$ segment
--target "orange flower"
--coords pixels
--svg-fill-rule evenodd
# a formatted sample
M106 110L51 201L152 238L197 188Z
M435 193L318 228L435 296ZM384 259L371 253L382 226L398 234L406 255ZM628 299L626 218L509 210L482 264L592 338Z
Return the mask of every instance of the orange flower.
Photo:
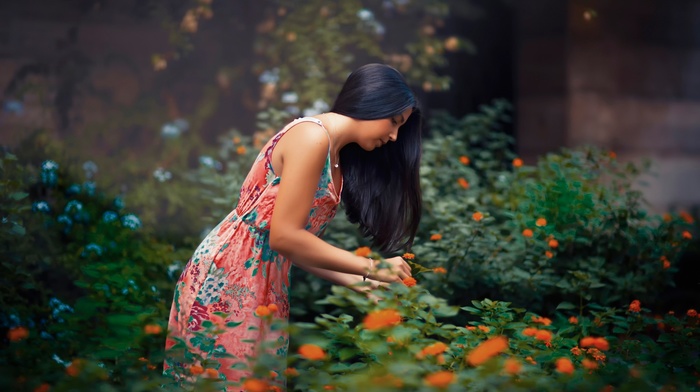
M219 374L217 370L212 368L207 368L206 371L207 376L211 378L218 378L219 376Z
M464 165L468 165L470 163L470 159L466 156L460 156L459 161Z
M397 310L393 309L384 309L371 312L364 319L363 323L366 329L370 330L374 330L397 325L401 323L401 315Z
M69 376L73 377L77 377L82 369L83 365L83 361L80 359L76 359L72 361L70 365L66 367L66 372Z
M472 216L473 220L477 221L477 222L482 220L483 219L483 215L482 213L477 211L478 212L474 212Z
M522 159L518 158L515 158L512 162L513 166L516 168L522 167L523 163Z
M660 259L663 263L663 267L664 269L668 269L670 266L670 262L666 256L664 255L665 256L661 256Z
M295 377L299 375L298 371L294 368L290 368L287 368L284 372L285 375L289 377Z
M684 211L680 211L679 214L679 215L686 223L690 224L694 223L694 219L693 218L688 212Z
M552 252L548 250L546 251L545 252L545 257L548 258L548 259L553 257L554 256L553 252Z
M682 234L682 238L689 240L692 239L692 234L688 231L683 231Z
M545 218L538 218L536 221L536 226L541 227L546 226L547 224L547 222Z
M476 329L476 327L472 326L466 326L465 328L470 331L475 331Z
M538 317L532 316L532 320L533 322L542 324L546 326L552 325L550 324L552 323L551 319L543 317Z
M189 370L191 374L195 375L199 375L204 373L204 369L202 366L198 365L192 365Z
M690 317L696 317L698 316L698 312L694 309L689 309L686 314Z
M581 350L578 346L574 346L570 351L573 355L577 356L581 355L582 351Z
M298 353L303 357L310 360L320 360L325 359L326 355L322 348L316 345L312 344L305 344L299 347Z
M441 342L436 342L422 349L417 355L421 358L426 355L431 355L436 356L443 353L448 349L447 345Z
M411 287L415 286L417 282L415 278L411 277L407 277L402 280L402 281L407 287Z
M439 388L446 388L455 381L455 377L454 373L447 371L440 371L429 374L423 379L427 385Z
M548 243L548 245L552 248L557 248L559 245L558 241L555 239L550 239Z
M157 335L161 333L163 328L159 325L155 324L149 324L145 326L144 327L144 332L147 334Z
M571 316L568 320L570 324L578 324L578 318L574 316Z
M610 151L608 154L611 159L615 159L617 156L617 155L614 151Z
M437 233L432 235L431 234L430 240L433 241L438 241L442 239L442 234Z
M448 271L445 268L441 267L437 267L433 269L433 272L438 273L444 274Z
M411 260L415 259L415 254L406 252L402 256L402 258L406 260Z
M532 230L528 228L523 230L522 235L525 237L531 238L533 236L533 232Z
M271 313L270 309L266 306L264 305L259 305L256 309L255 311L255 315L259 317L265 317L270 315Z
M537 334L538 330L537 328L530 327L526 327L528 328L523 329L522 334L525 336L533 337L534 336Z
M454 52L455 51L459 49L459 40L456 36L451 36L444 41L444 46L446 50Z
M533 365L536 365L537 363L531 356L527 356L525 359L527 362Z
M42 383L42 384L35 388L34 391L35 392L49 392L50 390L50 385L46 383Z
M595 337L588 336L581 339L580 344L581 347L591 347L595 345Z
M633 300L629 306L629 311L631 312L635 312L637 313L641 311L641 304L639 300Z
M233 136L232 142L235 144L237 144L241 142L241 141L240 137L236 136L234 138Z
M364 246L356 249L354 253L359 256L364 257L368 257L370 256L372 252L370 248L366 246Z
M505 360L504 365L504 371L509 374L513 375L517 374L521 371L522 365L517 359L511 358L509 358Z
M609 343L605 338L601 337L598 337L594 339L593 343L594 347L598 348L600 350L605 351L609 350Z
M560 358L556 360L556 370L562 373L571 374L574 372L574 367L572 361L567 358Z
M335 390L335 387L331 385L325 385L323 389L326 390Z
M598 368L598 363L595 361L585 358L583 360L582 358L581 364L585 369L590 370L594 370Z
M490 330L490 328L486 326L482 325L480 325L479 324L478 329L485 333L488 333Z
M463 178L460 177L457 181L461 188L462 187L463 189L467 189L469 188L469 184L467 180Z
M269 384L263 380L253 378L249 378L243 383L243 387L244 391L249 392L267 392L270 388Z
M604 361L606 358L605 354L604 354L598 349L594 347L590 347L587 351L588 354L598 361Z
M473 366L479 366L494 356L504 351L508 348L508 342L506 337L502 336L495 336L485 341L480 344L468 354L466 361Z
M276 312L278 309L277 305L273 303L274 304L269 304L268 306L268 310L270 310L272 312Z
M547 330L538 330L535 336L535 339L543 341L547 343L551 341L552 337L553 336L551 332Z
M245 147L241 145L242 146L238 146L236 152L240 155L242 155L246 153L246 149Z
M7 334L7 338L12 342L20 341L21 340L26 339L29 335L29 330L25 327L22 326L18 327L10 328L10 329Z

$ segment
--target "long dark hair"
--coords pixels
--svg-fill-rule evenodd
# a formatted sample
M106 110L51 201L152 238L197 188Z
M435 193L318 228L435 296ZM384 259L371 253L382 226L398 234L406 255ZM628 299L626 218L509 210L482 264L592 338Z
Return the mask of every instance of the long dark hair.
M378 247L381 252L395 252L401 249L408 249L412 245L419 223L422 211L422 199L419 181L419 171L421 152L421 114L415 97L402 75L394 68L381 64L367 64L350 73L330 111L360 120L386 119L399 115L409 108L414 108L406 122L399 128L397 140L372 151L366 151L353 142L340 150L340 160L343 170L343 186L342 199L349 222L358 223L363 236L371 238L373 247Z

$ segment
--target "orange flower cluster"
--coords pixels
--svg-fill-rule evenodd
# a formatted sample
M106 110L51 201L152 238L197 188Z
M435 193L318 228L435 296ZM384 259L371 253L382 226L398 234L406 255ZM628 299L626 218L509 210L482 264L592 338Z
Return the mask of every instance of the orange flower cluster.
M406 260L411 260L415 259L415 254L406 252L402 256L402 258Z
M442 234L436 233L437 234L432 234L430 238L431 241L438 241L442 239Z
M505 360L504 365L504 371L509 374L514 375L520 373L521 369L522 369L522 365L517 359L513 358L509 358Z
M570 324L578 324L578 318L574 316L571 316L568 320Z
M299 372L294 368L290 368L292 367L285 369L284 374L288 377L295 377L299 375Z
M218 378L219 376L219 372L215 369L211 368L207 368L206 371L207 376L211 378Z
M391 373L387 373L387 374L380 376L375 377L371 380L377 385L386 386L396 388L403 388L403 381L399 378Z
M586 349L587 354L594 358L597 361L606 361L606 357L598 348L592 347L587 350Z
M508 347L508 341L506 337L502 336L495 336L483 342L471 351L466 358L467 363L473 366L479 366L491 358L505 351Z
M686 314L690 317L696 317L698 316L698 312L694 309L689 309Z
M552 252L548 250L546 252L545 250L545 255L548 259L553 257L554 256L553 252Z
M189 370L191 374L195 375L199 375L204 373L204 369L202 366L198 365L192 365Z
M486 326L482 325L478 325L478 329L483 332L486 333L490 332L490 328Z
M468 165L470 163L470 159L466 156L460 156L459 161L464 165Z
M393 326L397 325L401 323L401 315L397 310L393 309L384 309L371 312L365 318L363 322L365 328L369 330L375 330Z
M144 333L148 334L157 335L161 333L163 328L159 325L155 324L149 324L145 326L144 327Z
M410 277L407 277L402 280L403 284L407 286L408 287L412 287L416 285L417 283L416 279L412 277L408 276Z
M679 217L689 224L693 224L694 222L694 218L686 211L680 211L679 213Z
M298 352L301 356L309 360L323 360L326 356L324 350L320 347L316 345L312 344L304 344L299 348Z
M522 159L518 158L516 158L512 161L513 167L518 168L522 166L523 164L523 163Z
M240 155L242 155L246 153L246 149L243 145L237 147L236 152Z
M29 330L25 327L22 326L18 327L10 328L8 332L7 331L7 336L8 340L12 342L16 342L25 339L29 336Z
M467 180L465 178L459 177L457 181L461 188L462 187L463 189L467 189L469 188L469 184Z
M595 337L589 336L581 339L580 344L581 347L595 347L606 352L609 348L609 342L605 338L601 337Z
M437 267L433 269L433 272L443 274L444 274L448 271L445 268L441 267Z
M533 322L542 324L543 325L547 326L551 325L552 322L551 319L543 317L540 317L532 316L532 318L531 318Z
M566 358L560 358L556 360L555 364L557 371L567 374L571 374L574 372L574 368L573 364L570 359Z
M84 361L80 359L76 359L71 362L71 364L67 366L65 370L68 375L72 377L77 377L80 373L84 365Z
M525 229L522 231L522 235L525 237L530 238L533 236L533 232L532 230L528 228L529 229Z
M523 329L522 333L524 336L533 337L537 334L538 328L528 327L524 329Z
M255 315L259 317L266 317L272 314L278 310L278 308L276 304L270 304L266 306L262 305L258 306L255 311Z
M546 226L547 224L547 220L544 218L538 218L536 221L536 226L541 227Z
M660 257L660 261L662 261L663 265L663 269L667 269L670 268L671 263L670 262L666 256L665 255Z
M687 240L691 240L692 238L692 234L688 231L683 231L682 234L682 238Z
M46 383L43 383L41 384L35 388L33 392L49 392L51 387L50 386L50 385Z
M537 363L531 356L527 356L525 359L527 362L533 365L536 365Z
M254 378L249 378L243 383L243 387L244 391L249 392L268 392L270 389L270 385L266 381Z
M422 359L429 355L433 356L437 356L447 351L448 347L447 345L441 342L437 342L423 348L420 352L416 354L416 358Z
M578 356L580 356L582 354L582 350L577 346L574 346L570 351L573 355Z
M472 216L473 220L477 221L477 222L482 220L484 216L483 215L482 213L477 211L478 212L474 212Z
M456 378L453 372L445 371L439 371L427 375L424 379L424 381L427 385L439 388L447 388L451 384L455 382Z
M549 247L553 248L557 248L559 245L558 241L555 239L553 238L548 241L548 243Z
M634 300L630 303L629 307L629 311L637 313L641 311L641 304L639 300Z
M593 370L597 369L599 365L598 364L597 362L586 358L585 358L581 361L581 365L586 369L589 370Z
M372 252L370 248L365 246L364 246L356 249L354 253L359 256L364 257L368 257L370 256Z

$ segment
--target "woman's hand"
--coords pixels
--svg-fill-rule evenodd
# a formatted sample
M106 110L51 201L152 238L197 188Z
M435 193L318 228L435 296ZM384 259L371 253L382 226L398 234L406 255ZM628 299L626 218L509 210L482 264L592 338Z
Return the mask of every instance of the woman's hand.
M374 267L372 271L370 271L369 278L373 280L390 283L395 282L400 282L407 277L411 277L411 268L402 257L398 256L393 258L383 259L385 263L389 264L389 268L377 268L378 261L375 261Z

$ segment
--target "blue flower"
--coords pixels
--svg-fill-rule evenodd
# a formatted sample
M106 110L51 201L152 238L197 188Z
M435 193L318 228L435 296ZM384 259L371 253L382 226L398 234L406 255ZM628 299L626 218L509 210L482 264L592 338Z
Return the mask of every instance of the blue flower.
M69 196L73 196L78 194L81 192L81 188L80 185L76 184L73 184L67 188L66 191L66 195Z
M366 9L362 8L364 9L360 9L357 13L357 17L366 22L374 19L374 15L371 10Z
M141 221L140 220L136 215L132 214L128 214L124 216L123 216L121 221L122 225L133 230L134 230L138 229L141 225Z
M160 182L164 182L170 180L172 177L172 173L160 167L153 172L154 179L155 178Z
M73 223L69 216L63 215L59 215L57 218L57 222L69 226Z
M102 255L102 247L94 243L89 243L91 244L86 245L83 252L82 252L81 256L85 257L92 253L96 254L98 256Z
M98 172L98 167L96 163L92 161L86 161L83 165L82 167L84 171L87 178L90 179Z
M95 182L91 181L87 181L83 183L83 189L85 190L86 194L93 197L96 191L96 186Z
M23 113L24 110L24 106L22 102L17 100L11 99L9 99L4 102L3 109L5 112L19 115Z
M42 170L47 171L54 171L58 169L59 165L54 161L51 160L47 160L42 163Z
M117 210L123 209L125 205L123 199L120 197L116 197L113 203Z
M162 126L161 131L161 135L166 138L175 138L179 136L182 132L179 128L171 123L167 123Z
M259 82L266 84L276 84L279 79L279 70L278 68L274 68L271 70L267 70L262 73L259 78Z
M32 206L32 210L36 212L46 212L46 213L50 212L50 207L48 203L44 201L40 201L38 202L34 202Z
M51 160L47 160L42 163L41 179L42 183L47 185L52 186L56 184L58 178L56 172L59 167L57 163Z
M102 220L107 223L108 223L116 221L119 217L117 213L112 211L106 211L103 213Z
M76 200L70 200L66 205L64 209L64 212L68 214L73 213L73 214L77 214L78 212L82 211L83 207L82 203Z
M199 159L200 164L206 167L213 168L215 165L215 161L212 157L208 156L200 156Z

